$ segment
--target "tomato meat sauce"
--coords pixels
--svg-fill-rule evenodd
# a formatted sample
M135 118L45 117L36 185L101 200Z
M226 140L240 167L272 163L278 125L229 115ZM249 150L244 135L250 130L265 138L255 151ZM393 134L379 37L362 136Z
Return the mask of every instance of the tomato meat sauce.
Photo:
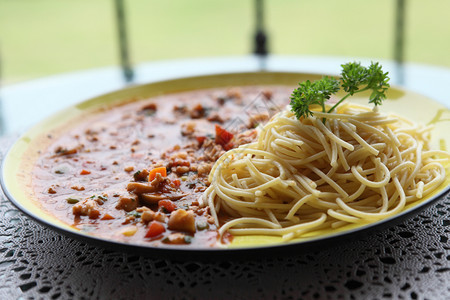
M218 229L208 207L201 207L199 199L209 184L208 177L214 163L225 151L256 140L258 124L267 122L269 118L288 104L291 88L282 86L260 87L247 87L211 89L170 94L132 102L93 112L56 132L48 133L45 137L46 150L40 152L33 170L32 183L35 196L42 208L57 218L84 232L104 238L130 243L147 244L151 246L208 248L216 246L219 238ZM222 242L231 240L232 236L225 236Z

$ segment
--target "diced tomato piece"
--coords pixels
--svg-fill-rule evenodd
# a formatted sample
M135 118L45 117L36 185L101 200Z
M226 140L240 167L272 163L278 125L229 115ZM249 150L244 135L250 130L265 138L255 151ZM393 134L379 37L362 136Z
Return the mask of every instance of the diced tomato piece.
M223 149L226 151L227 151L233 148L234 146L235 145L231 142L230 142L225 145L223 145Z
M160 235L164 232L165 232L165 228L163 224L157 221L151 221L148 226L148 230L145 236L147 238L151 238L156 237Z
M196 136L196 138L198 142L200 147L202 144L203 144L206 139L206 136L198 136L197 138Z
M216 124L215 127L216 135L215 140L216 144L219 144L226 150L225 148L230 148L227 150L231 149L232 147L232 143L231 145L227 145L230 143L234 136L232 133L226 130L220 126Z
M158 202L158 206L159 208L163 207L167 212L171 212L175 210L176 209L176 205L173 201L169 200L161 200Z
M91 174L91 172L87 170L83 169L80 173L80 175L87 175Z
M148 179L149 182L155 179L157 173L161 174L162 177L166 177L167 175L167 171L165 167L157 167L159 168L152 169L149 174Z

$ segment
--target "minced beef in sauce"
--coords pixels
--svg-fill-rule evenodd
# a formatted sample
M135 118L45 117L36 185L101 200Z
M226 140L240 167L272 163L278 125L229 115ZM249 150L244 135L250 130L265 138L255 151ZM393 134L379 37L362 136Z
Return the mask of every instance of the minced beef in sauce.
M217 244L218 235L217 229L208 207L200 207L198 199L209 185L208 176L213 164L225 151L255 140L257 133L255 128L288 104L291 88L282 86L264 87L254 87L228 88L203 90L164 95L141 101L136 101L94 113L86 117L75 127L53 137L49 134L46 138L52 140L49 148L40 155L33 172L32 182L35 193L43 208L59 219L83 231L100 237L133 243L146 243L155 246L162 245L181 245L198 248L213 247ZM224 236L225 242L232 237Z

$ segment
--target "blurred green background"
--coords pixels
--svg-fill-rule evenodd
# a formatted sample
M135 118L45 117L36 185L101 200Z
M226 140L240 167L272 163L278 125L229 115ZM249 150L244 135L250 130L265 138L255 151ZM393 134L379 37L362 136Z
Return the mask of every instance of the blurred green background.
M114 6L114 0L0 0L0 40L1 76L2 84L9 84L52 74L119 64L119 58ZM168 1L146 0L125 0L132 63L165 59L208 56L244 55L252 52L252 38L254 30L254 0L174 0ZM266 0L266 25L269 36L269 51L274 54L299 55L333 55L393 59L395 0L362 1L358 0ZM405 57L407 61L450 67L450 0L406 0L406 31Z

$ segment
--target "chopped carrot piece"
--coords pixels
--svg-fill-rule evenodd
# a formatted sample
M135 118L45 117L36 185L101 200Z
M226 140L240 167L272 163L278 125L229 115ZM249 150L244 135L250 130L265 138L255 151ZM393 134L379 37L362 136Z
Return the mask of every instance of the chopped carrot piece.
M165 167L157 167L159 168L152 169L149 174L148 179L149 182L155 179L157 173L161 174L162 177L166 177L167 175L167 171Z
M173 201L169 200L160 200L158 203L158 207L161 208L161 207L165 209L167 212L171 212L175 210L176 209L176 205Z
M152 238L161 235L164 231L165 233L165 228L163 224L157 221L151 221L148 226L148 230L145 236L147 238Z
M103 220L109 220L116 219L114 217L107 213L100 219Z
M80 173L80 175L87 175L91 174L91 172L87 170L83 169Z
M175 187L179 187L181 184L180 180L179 179L175 179L174 181L173 179L173 183Z

